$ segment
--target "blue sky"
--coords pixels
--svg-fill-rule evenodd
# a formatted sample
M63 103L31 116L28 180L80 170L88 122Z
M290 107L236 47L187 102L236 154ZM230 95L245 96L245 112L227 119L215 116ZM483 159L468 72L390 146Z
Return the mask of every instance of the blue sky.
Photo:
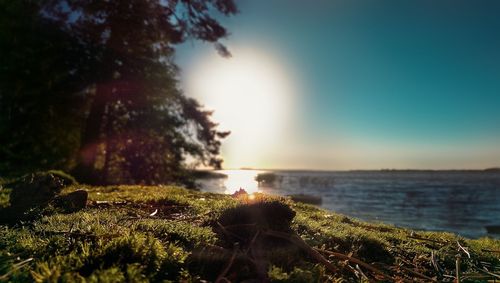
M282 147L282 152L271 154L263 160L229 162L230 167L248 166L255 167L333 169L421 168L480 168L500 165L500 68L500 1L351 1L247 0L238 2L241 13L234 17L221 20L233 34L224 42L238 54L238 48L243 46L274 54L288 72L294 74L293 82L300 82L300 92L294 112L293 126L296 146ZM196 63L215 51L208 45L191 41L178 48L177 61L183 71L182 82L189 85Z

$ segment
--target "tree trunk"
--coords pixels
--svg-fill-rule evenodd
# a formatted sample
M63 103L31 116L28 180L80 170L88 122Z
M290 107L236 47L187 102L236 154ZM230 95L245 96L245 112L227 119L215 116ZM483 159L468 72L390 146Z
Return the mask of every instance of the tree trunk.
M98 184L102 182L101 172L96 167L96 163L99 152L99 148L101 141L100 137L102 124L104 119L105 109L111 95L111 89L105 84L99 84L96 88L94 99L91 104L90 110L86 121L86 125L81 137L81 141L79 153L78 163L74 171L74 174L78 180L85 183Z
M102 81L97 83L95 96L90 108L89 114L87 118L86 125L81 137L81 140L78 163L73 174L83 182L93 184L103 184L105 181L103 177L103 170L96 169L96 162L99 155L99 149L102 142L101 135L105 114L106 106L113 102L118 91L116 81L113 77L116 70L114 62L115 55L113 49L108 47L116 46L120 46L121 38L115 31L120 29L116 28L114 18L109 18L109 26L111 31L109 37L107 50L105 51L103 63L101 66L101 79L109 78L109 81Z

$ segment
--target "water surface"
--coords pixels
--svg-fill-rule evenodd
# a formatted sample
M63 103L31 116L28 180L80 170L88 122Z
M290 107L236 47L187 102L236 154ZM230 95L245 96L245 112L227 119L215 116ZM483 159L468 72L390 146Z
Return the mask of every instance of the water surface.
M322 197L322 207L337 212L364 220L389 223L398 226L426 230L449 231L468 237L478 237L487 235L485 225L500 225L500 172L462 171L362 171L340 172L290 171L273 171L277 177L273 184L259 185L255 180L256 175L265 171L251 170L222 170L228 177L224 179L207 179L198 181L203 191L231 194L241 187L250 193L257 192L281 195L303 193Z

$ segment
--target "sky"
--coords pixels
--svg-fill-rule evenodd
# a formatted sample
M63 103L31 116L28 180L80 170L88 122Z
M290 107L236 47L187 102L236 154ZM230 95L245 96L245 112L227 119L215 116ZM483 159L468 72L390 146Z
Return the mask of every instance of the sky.
M219 18L232 34L223 42L234 55L230 59L220 58L209 43L188 42L177 48L176 61L181 69L181 84L187 95L197 98L206 108L214 110L214 120L220 122L220 128L233 131L221 147L225 168L302 169L339 170L360 169L477 169L500 166L500 16L500 1L445 1L303 0L238 0L240 13L232 18Z

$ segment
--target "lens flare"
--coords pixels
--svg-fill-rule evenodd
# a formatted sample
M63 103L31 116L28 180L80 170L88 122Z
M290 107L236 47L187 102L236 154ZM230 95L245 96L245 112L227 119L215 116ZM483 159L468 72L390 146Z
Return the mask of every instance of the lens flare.
M187 92L201 101L207 109L214 110L213 119L219 123L221 129L230 130L231 134L224 142L222 150L225 161L225 167L256 166L265 166L265 155L284 142L282 137L286 134L292 107L294 92L293 83L283 64L278 64L276 56L271 56L252 50L232 50L234 56L229 59L217 57L208 57L188 75Z

